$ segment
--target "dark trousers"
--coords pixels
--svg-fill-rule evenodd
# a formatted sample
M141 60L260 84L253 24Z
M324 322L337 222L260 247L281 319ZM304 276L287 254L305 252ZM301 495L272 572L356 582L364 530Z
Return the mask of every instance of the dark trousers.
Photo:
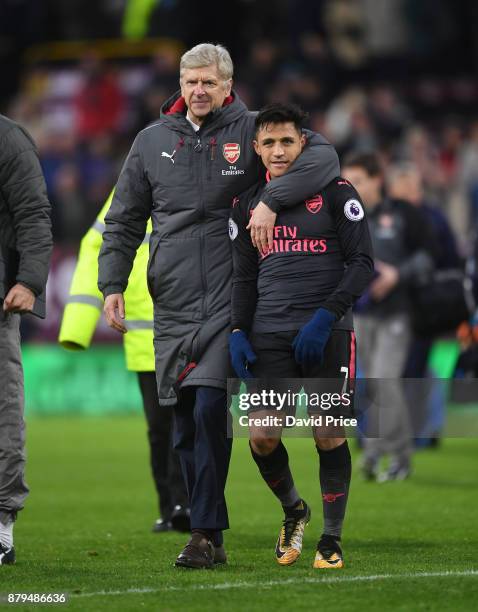
M174 410L175 427L174 432L174 447L179 453L188 491L191 511L191 529L205 529L218 532L229 527L227 508L224 493L232 447L232 439L227 437L228 414L226 392L212 387L188 387L181 392L180 399ZM222 542L222 534L216 533L212 539L217 546Z
M143 405L148 427L148 437L150 449L150 461L153 477L159 500L159 509L161 516L164 520L169 520L175 505L188 506L188 498L178 454L173 449L172 429L173 421L173 406L159 406L156 377L154 372L138 372L138 379L143 401Z
M416 336L412 339L404 369L403 376L405 378L423 378L427 376L427 369L428 359L433 345L434 339L430 338L425 338L418 336Z

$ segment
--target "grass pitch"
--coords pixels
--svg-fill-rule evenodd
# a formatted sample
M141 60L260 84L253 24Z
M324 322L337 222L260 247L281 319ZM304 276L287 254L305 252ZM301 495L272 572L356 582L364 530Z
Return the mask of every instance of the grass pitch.
M192 571L173 568L174 559L186 541L183 533L153 534L149 531L158 513L148 464L145 425L141 417L101 418L59 418L30 419L28 429L28 480L32 493L15 529L18 565L0 567L0 592L69 592L70 601L59 609L95 611L101 610L207 610L248 611L333 609L340 610L475 610L478 593L477 467L478 440L445 440L440 449L421 451L416 455L414 476L408 481L378 485L362 482L357 469L354 474L343 541L346 565L344 570L319 571L311 569L316 541L321 529L321 508L317 456L311 440L297 439L286 440L299 492L312 506L312 520L306 530L303 555L293 567L279 567L274 560L274 547L281 520L280 507L260 479L243 438L235 441L227 494L232 528L225 536L230 565L210 571ZM9 606L13 610L30 610L39 606Z

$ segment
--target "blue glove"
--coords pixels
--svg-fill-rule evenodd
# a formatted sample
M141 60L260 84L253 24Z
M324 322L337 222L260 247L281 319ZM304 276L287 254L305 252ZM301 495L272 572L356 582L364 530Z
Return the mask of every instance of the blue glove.
M235 331L230 334L229 341L229 350L233 367L238 377L242 379L247 378L253 378L252 373L247 369L246 365L247 363L252 364L258 359L244 331Z
M294 340L292 346L295 352L295 358L298 364L309 363L321 363L323 359L324 349L330 335L333 323L335 322L335 315L329 311L323 308L319 308L311 320L301 328Z

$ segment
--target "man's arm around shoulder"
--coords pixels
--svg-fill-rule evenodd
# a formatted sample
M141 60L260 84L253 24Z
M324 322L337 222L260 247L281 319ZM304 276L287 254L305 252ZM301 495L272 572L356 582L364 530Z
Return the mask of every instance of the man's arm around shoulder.
M292 165L286 174L268 183L265 187L261 199L272 211L277 213L281 209L291 207L324 189L332 180L340 175L340 166L338 156L333 146L324 138L320 135L307 131L307 143L303 150Z

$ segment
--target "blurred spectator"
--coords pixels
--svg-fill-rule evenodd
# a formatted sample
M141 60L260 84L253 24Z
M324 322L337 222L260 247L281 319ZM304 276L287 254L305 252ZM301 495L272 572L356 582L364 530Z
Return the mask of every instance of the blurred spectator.
M124 107L124 101L123 94L119 87L116 77L111 70L107 69L96 55L92 53L84 58L80 67L83 73L83 83L75 99L75 104L77 116L76 127L80 141L85 142L92 138L106 135L120 131Z
M383 188L383 174L378 156L373 153L356 153L348 156L343 163L342 175L355 186L366 206L374 251L376 275L368 291L356 305L355 327L359 349L359 364L373 392L374 399L368 411L369 423L368 436L364 441L363 473L367 479L392 480L407 478L411 470L412 432L407 403L400 382L411 340L411 305L408 292L413 283L433 266L428 250L432 248L432 239L428 234L426 222L418 210L405 202L384 197ZM379 461L388 454L390 462L385 472L379 473Z
M238 77L243 85L247 87L253 100L252 107L258 109L264 105L267 88L263 87L265 83L274 83L278 76L278 68L280 59L278 45L266 38L261 38L253 43L250 49L248 62L246 70L237 69Z
M392 56L394 57L407 51L408 37L408 29L402 6L404 0L381 0L378 3L374 0L359 0L358 4L362 4L363 25L367 47L370 54L381 59Z
M323 102L321 84L312 74L306 73L298 67L290 67L287 71L283 73L282 77L287 84L287 99L298 105L307 112L311 112L324 107ZM268 98L272 103L271 97Z
M345 144L347 150L366 151L376 150L378 146L378 142L375 130L370 115L363 109L358 109L351 114L350 129L349 136Z
M413 163L403 162L392 165L388 170L386 180L389 197L393 199L402 200L420 208L428 224L434 232L436 245L440 248L434 248L433 255L436 268L440 269L451 268L458 268L461 264L461 259L459 255L454 235L446 217L439 208L426 201L424 191L422 178L418 169Z
M90 141L87 146L81 148L79 155L79 168L83 192L88 203L91 207L91 213L87 216L88 228L98 211L98 204L105 200L116 180L119 168L117 168L113 162L113 140L109 135L96 138Z
M179 87L179 82L177 72L177 59L175 53L169 53L164 50L160 50L154 55L148 68L146 85L143 90L138 92L136 103L138 110L136 123L136 127L129 131L136 133L147 125L159 118L161 106L168 97L172 91L176 91Z
M54 219L54 228L57 242L78 242L82 237L86 218L84 198L82 198L80 177L77 165L72 162L66 162L59 167L53 178L52 188L51 192L54 205L55 218Z
M157 87L166 88L170 91L174 91L179 87L179 83L177 71L177 57L176 52L163 49L153 56L151 64L150 81L150 87Z
M326 130L339 152L344 152L348 147L348 143L352 140L353 122L353 117L365 113L366 103L366 97L363 90L356 88L349 88L335 99L326 111Z
M387 177L388 194L391 198L405 201L421 210L427 223L434 233L436 247L433 252L435 267L439 269L445 269L458 268L461 264L454 235L446 218L440 209L426 202L424 198L423 184L418 168L408 161L391 166L388 170ZM414 329L413 337L405 365L403 375L407 378L421 378L427 375L428 358L434 339L433 335L424 336Z
M451 184L455 179L458 171L459 155L460 150L463 144L463 136L461 127L455 119L450 119L445 124L442 131L441 140L441 147L439 153L439 162L446 183Z
M299 40L298 61L303 68L306 74L313 75L321 85L322 94L328 104L336 94L339 86L335 79L337 67L323 36L314 31L305 31L301 36Z
M13 100L11 107L10 115L28 131L36 142L40 142L43 129L42 115L38 100L32 96L20 95Z
M406 131L398 152L398 157L402 159L408 159L417 167L424 182L425 188L439 199L443 194L443 190L445 186L445 176L441 169L439 162L439 150L437 144L433 142L432 138L423 125L415 124L409 127Z
M365 36L365 27L364 14L359 2L351 2L347 0L329 0L324 6L323 18L330 48L336 60L343 69L349 71L356 70L364 66L367 58L367 50Z
M398 97L391 87L385 85L381 85L373 88L369 97L368 110L371 120L375 127L376 133L381 147L389 148L400 139L402 132L408 121L410 113L408 109L405 105Z
M66 166L77 168L78 164L75 135L73 130L65 131L52 126L45 126L42 136L38 142L42 167L52 208L52 228L55 241L59 241L68 240L69 236L66 234L62 224L63 214L62 203L64 201L57 192L59 184L59 180L58 176L62 173L62 169Z
M469 126L469 139L463 143L459 156L459 182L463 190L465 199L469 201L469 208L467 216L469 227L474 228L475 232L478 232L478 118Z

